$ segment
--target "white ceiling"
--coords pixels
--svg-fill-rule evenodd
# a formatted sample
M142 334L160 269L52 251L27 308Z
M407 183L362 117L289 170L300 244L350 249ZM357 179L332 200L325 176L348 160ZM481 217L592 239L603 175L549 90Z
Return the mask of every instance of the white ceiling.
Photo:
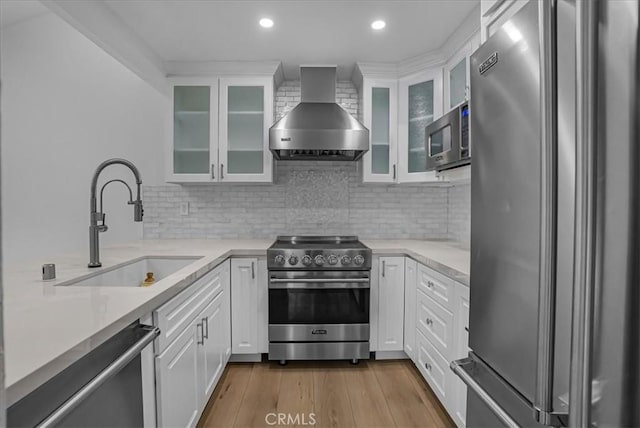
M37 16L48 13L48 11L39 1L21 0L0 0L0 28L4 29L9 26Z
M105 0L108 7L164 61L282 61L286 78L297 78L299 64L337 64L340 78L349 78L355 62L398 62L439 48L479 3L479 0L369 1L344 1L340 0L318 1L296 0L267 1L137 0ZM272 29L261 28L257 23L262 16L274 19L275 25ZM383 19L388 24L384 30L376 32L369 25L376 19Z

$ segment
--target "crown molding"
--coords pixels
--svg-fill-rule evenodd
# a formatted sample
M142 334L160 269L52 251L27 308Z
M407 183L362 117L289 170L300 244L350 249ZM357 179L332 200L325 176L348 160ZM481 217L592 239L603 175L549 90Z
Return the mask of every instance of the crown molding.
M209 76L213 75L230 76L254 76L258 75L271 76L278 74L283 78L282 65L280 61L164 61L164 67L167 77L184 76Z

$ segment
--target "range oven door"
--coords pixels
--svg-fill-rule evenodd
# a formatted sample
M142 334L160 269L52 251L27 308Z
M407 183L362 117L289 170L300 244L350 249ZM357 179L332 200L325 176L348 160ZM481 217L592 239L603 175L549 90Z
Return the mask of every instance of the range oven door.
M308 271L304 272L284 271L270 272L269 285L269 342L276 342L363 341L369 341L369 310L370 284L369 271Z

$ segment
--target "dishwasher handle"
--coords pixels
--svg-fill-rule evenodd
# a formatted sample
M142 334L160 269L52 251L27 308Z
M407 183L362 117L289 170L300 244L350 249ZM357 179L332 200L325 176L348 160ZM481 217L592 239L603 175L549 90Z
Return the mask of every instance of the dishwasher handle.
M160 333L160 329L152 326L141 325L140 328L147 333L123 353L114 361L84 386L46 418L36 426L39 428L47 428L55 426L65 417L108 380L119 372L141 353L143 349L153 341Z

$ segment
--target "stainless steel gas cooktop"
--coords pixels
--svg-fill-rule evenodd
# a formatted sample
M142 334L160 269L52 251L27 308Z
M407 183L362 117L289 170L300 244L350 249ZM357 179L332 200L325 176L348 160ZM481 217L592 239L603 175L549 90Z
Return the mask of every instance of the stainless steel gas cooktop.
M356 236L279 236L276 241L267 251L268 266L269 270L353 270L371 270L371 250L359 241Z

